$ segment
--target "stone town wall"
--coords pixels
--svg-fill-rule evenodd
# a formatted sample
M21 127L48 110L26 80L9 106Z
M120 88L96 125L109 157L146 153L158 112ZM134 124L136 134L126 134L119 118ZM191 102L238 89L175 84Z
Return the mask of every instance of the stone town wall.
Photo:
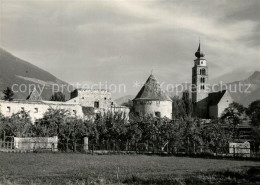
M161 117L166 117L170 119L172 119L172 102L170 101L157 101L141 100L137 100L139 101L134 101L134 111L135 113L139 113L139 115L145 115L149 114L155 116L156 116L155 113L160 111Z
M112 100L111 99L111 94L109 91L105 90L99 90L81 89L77 89L71 93L71 100L67 101L69 102L78 103L82 106L87 107L95 107L95 102L98 102L99 106L95 108L103 109L107 109L110 107L111 107Z
M56 136L52 137L28 137L22 138L14 137L14 149L21 150L33 151L39 149L46 149L54 151L58 151L57 147L58 145L58 137Z
M237 156L250 157L250 144L247 140L246 142L240 143L236 143L230 142L229 145L229 153L232 154L237 154L235 155L240 154Z
M30 101L14 101L8 102L10 101L4 101L0 100L0 110L3 115L7 117L10 117L11 115L23 110L27 112L29 112L30 117L32 118L32 122L43 117L44 113L48 111L50 108L57 109L63 109L68 110L71 114L72 115L76 114L78 117L83 118L83 114L81 105L75 104L70 104L63 102L40 101L34 101L36 102Z

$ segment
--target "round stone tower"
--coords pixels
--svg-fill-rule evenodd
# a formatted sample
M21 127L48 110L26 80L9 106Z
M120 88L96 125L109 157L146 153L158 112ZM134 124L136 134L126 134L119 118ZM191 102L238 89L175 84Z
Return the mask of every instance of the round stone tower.
M162 91L159 84L153 75L151 74L144 85L136 96L133 101L134 112L139 115L151 115L155 117L166 117L170 119L172 119L172 101L167 94Z

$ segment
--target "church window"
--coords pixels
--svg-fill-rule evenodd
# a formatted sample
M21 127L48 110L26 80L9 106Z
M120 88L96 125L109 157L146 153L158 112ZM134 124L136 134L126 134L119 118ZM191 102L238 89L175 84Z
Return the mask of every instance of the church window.
M201 69L201 75L206 75L206 70L205 69Z
M201 85L201 89L205 89L204 85Z

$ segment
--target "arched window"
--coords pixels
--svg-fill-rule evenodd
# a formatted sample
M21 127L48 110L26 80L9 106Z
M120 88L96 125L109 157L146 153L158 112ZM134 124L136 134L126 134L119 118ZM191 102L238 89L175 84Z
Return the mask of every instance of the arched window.
M205 89L204 85L201 85L201 89L204 90Z
M205 69L201 69L201 75L206 75L206 70Z
M202 75L202 70L200 68L200 75Z
M200 81L201 83L205 83L205 78L203 77L201 77Z

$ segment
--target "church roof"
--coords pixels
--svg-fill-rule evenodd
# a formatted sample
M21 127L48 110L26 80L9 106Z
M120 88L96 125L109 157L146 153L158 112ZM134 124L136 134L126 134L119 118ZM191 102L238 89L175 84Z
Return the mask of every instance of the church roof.
M167 94L162 91L160 87L160 85L157 81L155 77L151 74L144 85L141 89L137 95L134 99L135 100L150 100L167 101L172 101Z
M35 101L39 101L42 100L42 99L39 93L35 88L29 95L26 99L27 100Z
M210 107L212 105L217 105L219 103L223 96L226 92L226 90L224 90L220 91L211 93L209 93L209 103Z

